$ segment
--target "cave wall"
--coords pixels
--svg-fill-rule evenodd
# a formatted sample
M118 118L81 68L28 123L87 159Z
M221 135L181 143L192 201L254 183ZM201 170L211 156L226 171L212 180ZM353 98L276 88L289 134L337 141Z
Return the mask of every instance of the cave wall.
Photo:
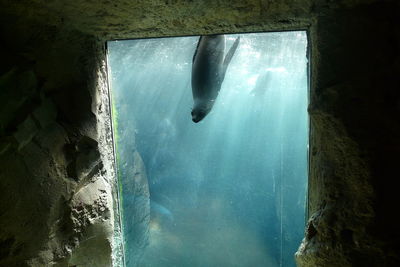
M296 255L298 266L400 266L399 247L400 231L397 226L397 198L396 161L400 151L400 99L399 95L400 7L398 1L356 0L341 1L319 0L305 0L187 1L179 0L127 1L60 1L28 0L12 1L0 0L0 25L2 59L0 69L0 266L111 266L111 255L114 226L115 204L112 198L114 174L109 120L106 81L104 43L108 39L238 32L308 29L311 47L310 132L309 220L305 233L305 237Z
M297 254L298 262L302 266L399 266L399 248L396 244L399 240L399 231L396 220L396 198L397 184L395 159L399 150L400 79L399 50L399 6L386 3L375 3L354 8L330 11L318 17L313 38L313 51L318 54L312 56L312 87L309 109L312 130L310 138L310 218L305 239Z
M110 139L108 111L108 100L102 97L101 91L107 91L107 85L103 46L92 36L68 29L62 30L51 25L41 24L34 20L21 20L6 14L2 16L1 35L4 39L1 44L2 58L0 77L1 140L0 169L0 266L111 266L111 250L114 227L113 192L113 182L112 149Z

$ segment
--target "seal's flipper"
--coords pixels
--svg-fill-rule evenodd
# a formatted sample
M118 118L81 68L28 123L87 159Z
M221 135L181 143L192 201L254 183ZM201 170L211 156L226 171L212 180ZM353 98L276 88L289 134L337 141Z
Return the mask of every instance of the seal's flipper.
M224 59L223 66L222 64L221 78L220 83L221 81L221 84L224 79L227 68L237 48L239 44L240 39L240 35L235 41L231 48L229 50Z
M201 40L202 40L203 36L200 36L199 40L197 44L197 46L195 52L193 56L192 63L195 61L195 58L197 54Z

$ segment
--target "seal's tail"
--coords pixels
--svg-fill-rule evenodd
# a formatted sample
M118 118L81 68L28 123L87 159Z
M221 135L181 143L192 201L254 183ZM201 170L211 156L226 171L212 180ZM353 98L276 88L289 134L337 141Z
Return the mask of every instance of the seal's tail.
M222 76L221 82L222 84L223 79L224 79L227 68L238 46L240 41L240 35L235 41L231 48L229 50L224 59L222 73L221 78Z

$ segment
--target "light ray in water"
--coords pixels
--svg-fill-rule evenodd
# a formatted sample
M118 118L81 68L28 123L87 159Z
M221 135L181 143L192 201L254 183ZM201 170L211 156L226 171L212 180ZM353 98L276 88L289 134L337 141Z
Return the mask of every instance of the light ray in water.
M252 267L257 266L295 266L294 254L303 236L306 188L307 184L307 149L308 137L306 55L307 40L305 32L240 34L240 43L230 63L218 97L211 112L199 124L192 123L190 113L193 102L191 90L191 71L193 54L199 37L164 38L109 42L109 62L111 67L112 97L118 128L114 134L117 138L118 170L123 186L121 194L125 200L123 204L125 245L127 266L155 267L230 266ZM226 47L231 47L238 35L227 35Z

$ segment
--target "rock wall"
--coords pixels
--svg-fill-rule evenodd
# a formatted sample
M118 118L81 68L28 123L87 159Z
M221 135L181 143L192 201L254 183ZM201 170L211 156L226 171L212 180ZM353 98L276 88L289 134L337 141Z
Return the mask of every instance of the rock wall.
M399 5L375 3L350 9L330 11L318 17L313 34L313 54L311 103L309 109L312 130L310 144L310 212L311 216L306 233L306 237L298 253L299 266L397 266L400 261L398 247L392 245L399 237L395 214L397 182L393 175L396 171L394 160L399 149L399 120L396 114L400 114L399 75Z
M113 158L109 127L108 102L102 95L101 91L107 90L103 45L91 36L74 31L62 30L48 25L39 24L34 20L21 20L14 17L3 16L1 26L3 59L0 68L0 110L1 117L0 132L1 136L0 165L0 266L111 266L111 249L114 227L113 192Z
M298 266L398 266L400 232L396 221L397 199L396 161L400 150L400 99L399 95L400 7L398 1L358 0L303 0L189 1L177 0L127 1L62 1L26 0L14 1L0 0L0 24L2 60L0 72L0 266L110 266L114 213L112 194L113 168L112 148L108 145L109 137L108 103L102 92L106 92L103 44L107 39L213 33L308 29L311 46L310 132L310 167L309 220L304 240L297 254Z

